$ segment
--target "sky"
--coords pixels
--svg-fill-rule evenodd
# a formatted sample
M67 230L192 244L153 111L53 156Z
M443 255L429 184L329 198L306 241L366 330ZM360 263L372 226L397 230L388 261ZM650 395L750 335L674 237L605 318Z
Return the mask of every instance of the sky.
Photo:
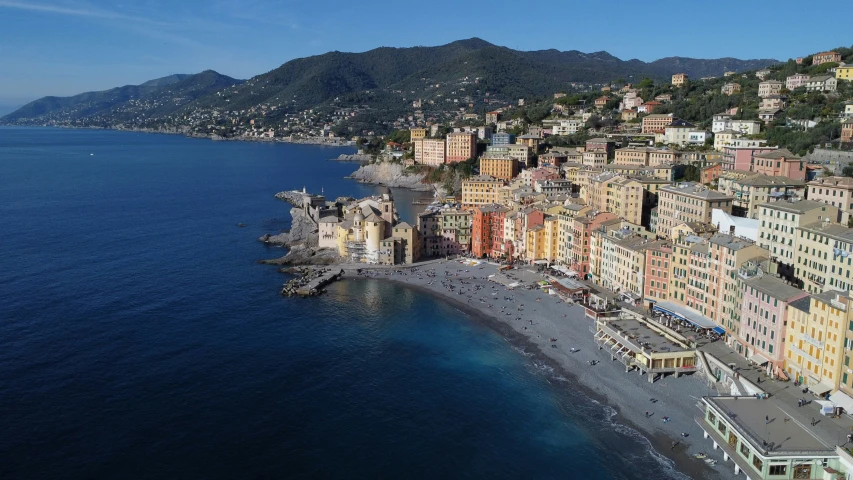
M383 46L401 47L439 45L474 36L499 45L522 50L551 49L608 52L620 58L649 61L668 56L760 58L786 59L853 43L849 27L853 2L838 1L822 6L820 21L794 19L815 14L798 1L776 0L768 10L766 1L722 0L701 5L665 0L644 3L613 0L606 3L568 0L529 4L499 0L488 2L433 0L429 2L383 2L371 0L170 0L0 0L0 112L47 95L63 96L141 82L176 73L195 73L209 69L237 78L246 78L269 71L291 59L320 54L333 50L359 52ZM655 40L643 40L645 31Z

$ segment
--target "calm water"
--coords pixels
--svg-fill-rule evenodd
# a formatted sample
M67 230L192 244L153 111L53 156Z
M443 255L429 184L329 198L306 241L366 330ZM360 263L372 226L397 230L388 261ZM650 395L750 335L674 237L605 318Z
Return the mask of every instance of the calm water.
M662 478L669 468L650 454L645 439L611 422L612 411L579 395L479 323L424 294L374 280L339 283L320 299L286 299L276 294L285 276L253 262L285 253L254 241L262 234L288 227L287 206L271 197L278 190L304 187L330 196L371 194L375 189L343 179L356 165L325 161L348 150L306 146L216 142L130 133L44 129L4 128L0 130L0 424L0 478L481 478Z

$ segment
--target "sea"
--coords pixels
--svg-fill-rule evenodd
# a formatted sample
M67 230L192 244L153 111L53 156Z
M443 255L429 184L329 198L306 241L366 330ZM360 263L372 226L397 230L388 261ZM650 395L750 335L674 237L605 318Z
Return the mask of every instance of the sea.
M330 197L371 195L379 189L345 179L358 165L328 160L353 149L276 143L220 142L176 136L97 130L4 127L0 129L0 479L466 478L607 479L685 478L637 432L621 424L613 409L581 393L577 386L479 321L428 294L377 279L339 282L317 299L284 298L278 292L288 276L256 260L281 256L287 251L260 243L257 237L289 228L289 206L273 197L278 191L304 188ZM415 221L417 192L394 190L404 220Z

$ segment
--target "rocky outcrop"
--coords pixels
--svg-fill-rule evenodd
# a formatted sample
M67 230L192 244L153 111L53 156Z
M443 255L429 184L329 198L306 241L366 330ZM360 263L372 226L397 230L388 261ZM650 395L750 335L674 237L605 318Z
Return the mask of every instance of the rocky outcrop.
M424 174L407 174L402 164L387 162L378 163L363 165L348 177L362 183L366 183L383 185L388 187L401 188L423 191L431 191L433 186L423 183Z
M291 227L288 232L274 235L266 234L258 239L264 243L271 244L280 245L292 248L298 245L309 247L317 247L319 242L318 231L318 227L301 208L291 208L290 213L292 218Z
M286 255L277 259L263 260L259 262L263 264L297 266L306 265L329 265L341 262L341 258L336 250L323 248L319 249L302 245L296 245L290 249Z
M369 162L373 160L372 155L366 154L342 154L335 158L330 160L337 161L365 162Z

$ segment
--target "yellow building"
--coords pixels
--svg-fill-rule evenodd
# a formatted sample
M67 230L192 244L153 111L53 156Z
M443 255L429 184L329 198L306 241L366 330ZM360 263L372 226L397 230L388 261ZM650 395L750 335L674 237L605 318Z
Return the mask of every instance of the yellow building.
M480 205L486 205L499 203L500 197L499 192L500 188L504 185L503 181L490 176L483 175L479 175L462 181L462 204L466 207L472 207Z
M410 129L410 141L414 141L420 139L422 139L426 137L427 131L425 128L412 128L414 129Z
M610 173L606 173L595 177L590 178L587 194L587 203L595 209L612 213L629 222L636 224L641 224L643 203L643 185L636 180Z
M807 386L815 393L820 395L838 390L842 380L841 372L843 367L845 334L853 317L851 313L851 301L848 292L830 291L815 294L793 302L788 307L785 352L785 368L789 375Z
M484 157L480 159L480 171L481 175L486 175L508 181L514 179L518 174L518 161L513 158L496 158Z
M836 80L844 80L849 81L853 80L853 66L848 65L846 66L838 66L836 69Z
M583 152L582 157L582 163L587 166L603 166L607 165L608 161L608 155L606 150L602 149L591 149Z
M558 254L559 223L557 216L546 216L542 225L538 225L529 229L525 232L526 236L525 247L525 259L531 262L543 260L553 264L557 260Z
M672 85L675 86L679 87L683 85L688 79L688 75L685 73L680 73L672 75Z
M593 270L593 279L600 285L617 293L628 296L633 300L642 299L644 287L645 261L646 257L645 252L646 248L654 242L627 229L609 230L599 229L592 232L592 237L596 252L594 262L597 266Z
M825 220L801 226L795 236L795 249L793 253L795 257L794 272L795 277L803 282L803 290L812 293L818 293L830 289L853 290L853 240L853 229L834 223L830 223Z

